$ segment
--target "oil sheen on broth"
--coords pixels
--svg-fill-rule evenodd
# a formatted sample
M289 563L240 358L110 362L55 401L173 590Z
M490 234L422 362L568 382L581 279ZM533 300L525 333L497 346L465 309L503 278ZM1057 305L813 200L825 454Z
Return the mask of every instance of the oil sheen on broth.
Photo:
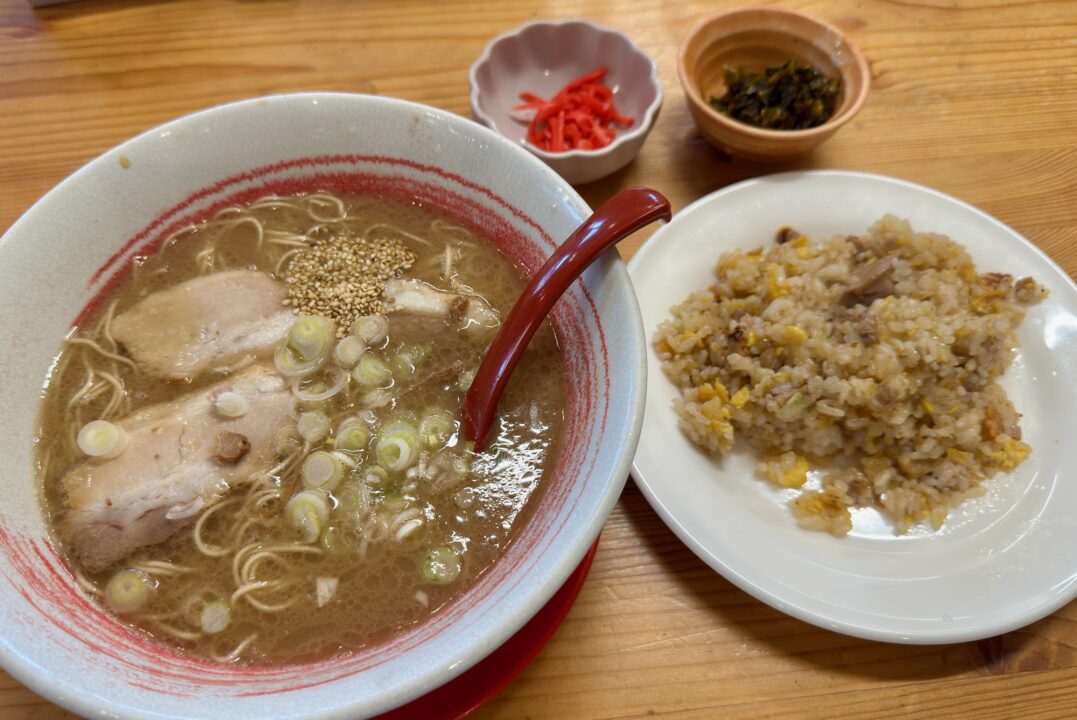
M84 589L128 623L187 653L224 662L275 663L311 661L367 647L427 618L473 583L513 539L560 452L566 384L562 354L549 324L537 334L507 389L487 452L471 453L459 432L459 406L487 344L525 282L489 242L448 220L433 208L375 197L316 194L286 198L266 198L175 234L154 254L136 259L131 275L67 341L46 386L38 439L39 472L50 522ZM299 272L302 265L354 276L360 302L334 302L332 292ZM266 307L244 309L243 304L264 291ZM342 237L351 243L352 259L340 261ZM386 262L369 272L367 252ZM303 296L312 286L331 300ZM316 304L329 312L300 314Z

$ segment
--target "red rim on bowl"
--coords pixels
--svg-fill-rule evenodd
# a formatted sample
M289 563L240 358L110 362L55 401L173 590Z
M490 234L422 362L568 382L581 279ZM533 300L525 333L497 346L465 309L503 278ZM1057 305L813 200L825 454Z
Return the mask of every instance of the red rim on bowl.
M559 628L578 596L587 577L599 544L597 538L578 567L544 607L522 628L499 648L456 679L402 707L379 716L374 720L428 720L433 717L448 720L462 720L497 696L531 664Z

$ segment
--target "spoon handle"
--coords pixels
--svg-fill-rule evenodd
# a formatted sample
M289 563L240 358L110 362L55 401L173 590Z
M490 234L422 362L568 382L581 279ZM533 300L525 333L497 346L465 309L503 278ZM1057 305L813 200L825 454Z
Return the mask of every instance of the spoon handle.
M516 302L489 348L466 395L463 406L463 427L466 438L474 442L476 451L482 450L496 411L499 399L514 369L531 339L558 299L578 276L606 249L637 230L657 220L669 221L671 212L668 200L658 192L644 188L629 188L618 193L600 207L558 247L530 282Z

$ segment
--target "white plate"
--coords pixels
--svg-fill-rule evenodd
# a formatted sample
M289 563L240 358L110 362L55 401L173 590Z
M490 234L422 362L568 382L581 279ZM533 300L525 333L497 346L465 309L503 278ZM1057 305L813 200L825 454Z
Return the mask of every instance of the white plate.
M1033 276L1052 291L1049 298L1031 308L1019 331L1022 347L1002 383L1022 417L1023 436L1034 451L1014 472L988 480L988 492L953 511L941 532L920 528L900 537L872 508L854 511L854 530L844 539L799 529L786 505L791 494L753 476L753 454L743 449L721 463L704 455L679 431L671 404L678 391L662 372L652 347L648 349L649 375L644 427L634 463L634 479L659 515L699 557L740 588L781 611L822 627L868 639L923 644L967 641L999 634L1044 617L1077 596L1077 445L1071 440L1077 397L1077 285L1046 256L1009 227L969 205L931 189L887 177L842 171L784 173L740 183L698 200L651 237L628 265L643 313L648 342L671 306L713 282L713 267L722 251L766 245L780 225L788 224L815 238L859 233L887 212L910 220L914 230L941 232L964 244L981 270Z

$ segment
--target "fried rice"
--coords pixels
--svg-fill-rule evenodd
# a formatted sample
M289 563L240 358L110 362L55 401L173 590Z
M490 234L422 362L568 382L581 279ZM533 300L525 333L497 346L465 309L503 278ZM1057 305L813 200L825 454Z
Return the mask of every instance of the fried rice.
M1014 470L1032 451L1022 440L1018 414L997 381L1012 360L1024 306L1044 298L1047 291L1033 280L999 273L980 274L962 245L940 234L914 232L906 221L887 215L860 236L838 236L817 243L789 228L781 229L770 249L726 252L718 259L715 284L686 298L658 328L653 342L667 376L682 390L675 406L681 428L693 442L711 454L727 455L740 436L759 452L758 474L778 486L799 489L789 505L801 526L842 536L852 528L851 507L875 507L891 518L899 534L922 522L940 528L951 509L966 498L983 492L982 483L998 472Z

